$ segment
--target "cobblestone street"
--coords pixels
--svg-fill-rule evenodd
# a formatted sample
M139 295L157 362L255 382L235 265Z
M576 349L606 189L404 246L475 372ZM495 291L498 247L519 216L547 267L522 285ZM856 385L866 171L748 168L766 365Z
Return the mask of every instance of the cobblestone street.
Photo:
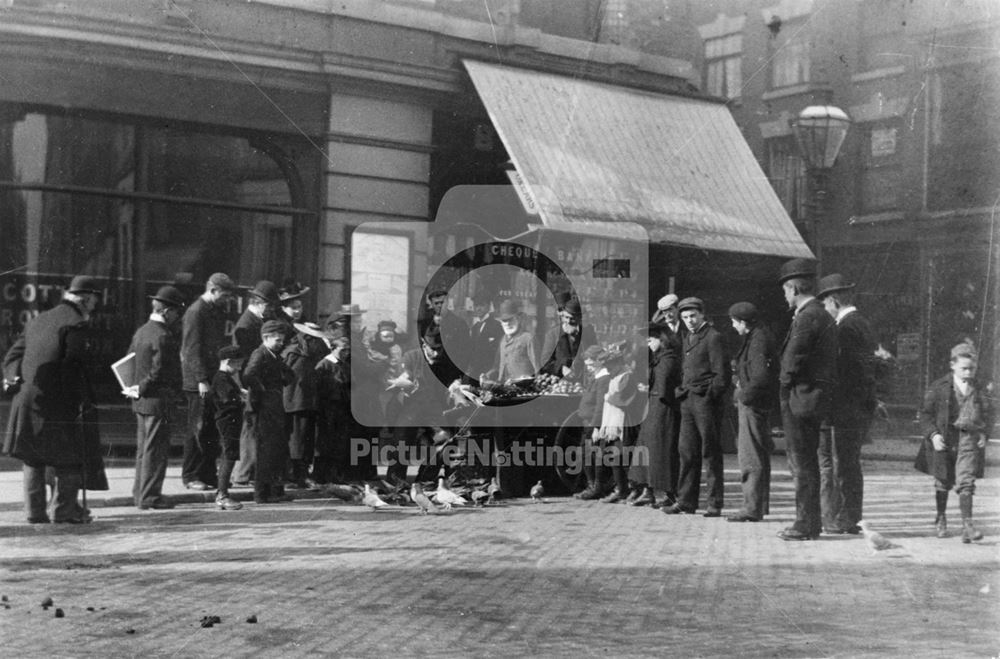
M778 459L770 519L753 525L695 516L667 517L654 510L555 498L538 505L524 499L493 507L420 517L414 507L379 511L323 499L222 513L205 504L184 505L174 510L145 512L123 507L95 507L96 521L88 526L28 525L11 505L0 512L0 542L4 554L0 589L9 607L0 608L4 655L17 657L408 656L842 656L996 656L1000 649L998 634L998 480L993 467L979 489L976 506L985 541L970 546L932 537L933 498L929 481L901 462L866 462L866 518L901 547L872 556L860 536L824 536L818 542L784 543L774 535L791 520L792 485L782 458ZM734 456L727 456L727 504L739 500ZM202 617L215 615L221 623L204 629ZM952 526L959 527L957 502L952 502ZM45 596L54 599L53 609L40 607Z

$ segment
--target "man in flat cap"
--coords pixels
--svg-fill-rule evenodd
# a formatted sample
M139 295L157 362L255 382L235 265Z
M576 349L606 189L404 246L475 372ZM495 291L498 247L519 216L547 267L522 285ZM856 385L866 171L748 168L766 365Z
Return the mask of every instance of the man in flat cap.
M185 302L182 293L172 286L163 286L150 298L152 309L148 320L133 335L129 351L135 354L135 384L125 389L123 393L132 400L132 408L137 420L136 449L136 469L133 490L134 505L143 510L173 508L173 504L162 497L162 485L166 473L170 439L169 414L182 388L180 347L176 330L182 315Z
M822 529L818 453L821 422L827 417L837 374L837 335L834 321L814 295L816 270L813 263L805 259L793 259L782 266L779 279L786 301L793 312L793 319L781 351L779 397L790 470L794 479L796 496L796 519L793 525L779 533L779 537L790 542L818 539Z
M722 400L731 379L720 333L706 321L703 300L688 296L677 305L688 332L683 341L682 382L676 393L681 400L681 424L678 448L680 459L677 500L673 505L660 509L667 514L693 514L698 507L702 462L707 460L706 486L708 490L706 517L720 517L724 499L723 460L719 427Z
M657 303L657 308L650 322L660 322L665 323L670 330L682 341L687 332L687 328L680 320L678 307L679 301L679 297L671 293L660 298Z
M265 321L275 319L275 309L279 302L279 291L273 282L260 279L248 293L246 307L237 322L233 334L233 344L239 347L246 364L254 350L261 345L261 329ZM241 433L240 450L240 459L234 469L233 476L234 484L245 485L252 480L256 461L253 429L251 425L257 417L247 414L244 418L244 427ZM286 338L291 328L285 324Z
M863 479L861 467L861 447L867 440L877 402L875 394L875 339L871 325L852 303L855 284L849 282L840 274L832 274L819 279L817 297L835 321L838 347L837 378L828 425L821 430L819 455L821 484L821 505L825 532L836 534L859 534L860 528L856 523L862 519Z
M59 304L34 318L4 357L3 365L5 388L18 388L12 403L2 452L23 461L25 507L28 523L86 523L92 520L89 510L76 501L80 489L107 490L108 486L101 454L88 359L89 321L103 292L95 279L77 275L72 281ZM46 509L46 470L49 466L54 472L54 484L51 517Z
M735 360L736 397L738 412L738 427L737 446L743 497L743 503L740 511L726 518L730 522L757 522L769 513L769 493L773 444L770 431L769 412L777 401L778 375L778 357L775 339L768 329L759 323L757 308L751 302L738 302L730 307L729 314L733 327L743 339Z
M595 330L592 325L584 325L582 306L577 298L569 297L558 310L559 324L546 332L540 355L543 364L540 371L561 378L579 379L583 377L584 370L582 354L589 346L597 343Z
M211 275L206 282L204 291L185 311L182 319L181 362L183 388L187 401L187 432L183 448L182 481L186 487L198 490L206 489L216 481L216 458L218 450L218 436L214 419L214 411L208 399L212 379L218 368L218 351L229 342L226 333L226 302L234 297L237 287L227 274L219 272Z

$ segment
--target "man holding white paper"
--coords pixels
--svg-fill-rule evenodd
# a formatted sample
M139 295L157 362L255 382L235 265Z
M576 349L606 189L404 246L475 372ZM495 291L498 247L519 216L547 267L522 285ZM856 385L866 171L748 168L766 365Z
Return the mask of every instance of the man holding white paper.
M180 349L176 328L181 317L184 305L183 295L173 286L163 286L152 297L152 311L148 321L137 330L133 337L130 350L135 356L135 384L125 389L123 393L133 400L132 406L137 420L136 471L133 492L135 505L142 510L172 508L173 504L162 497L162 486L166 471L170 438L168 419L172 402L180 395L182 387Z

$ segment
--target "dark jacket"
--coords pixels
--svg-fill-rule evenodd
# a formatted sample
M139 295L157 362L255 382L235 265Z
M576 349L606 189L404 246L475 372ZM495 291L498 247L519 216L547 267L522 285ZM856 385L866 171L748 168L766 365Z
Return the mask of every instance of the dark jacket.
M778 402L778 377L779 363L776 342L770 331L762 326L754 326L744 337L736 358L737 400L744 405L760 410L769 410Z
M562 331L561 325L556 325L546 333L540 355L541 360L545 360L541 368L541 372L563 377L562 368L567 367L573 370L572 377L581 377L583 366L582 354L589 346L597 344L595 329L589 325L582 326L573 339Z
M301 412L317 410L316 380L316 366L328 352L322 339L311 337L302 333L297 333L293 343L286 347L282 355L285 362L296 376L295 382L284 387L284 407L286 412Z
M242 357L248 360L250 356L262 343L261 330L264 320L251 312L248 307L242 314L238 320L234 330L232 343L240 348Z
M780 374L780 396L782 401L788 401L790 411L795 417L824 419L828 415L833 391L837 375L837 337L835 321L815 297L805 304L794 317L782 347Z
M717 330L706 322L697 331L689 333L684 339L682 369L683 374L681 385L678 392L682 397L690 394L705 396L714 401L719 401L729 386L730 376L721 336Z
M244 405L239 384L231 373L220 371L216 372L213 377L209 394L211 398L215 412L214 417L216 421L242 419ZM236 427L235 437L239 437L239 426L235 424L219 424L219 427Z
M129 351L135 353L135 377L140 397L132 402L132 410L138 414L153 415L163 415L167 414L174 396L180 393L182 385L181 367L177 337L164 323L150 319L134 333Z
M919 422L923 439L914 465L916 469L950 483L954 476L955 451L959 438L959 432L953 425L958 417L959 407L953 384L953 375L949 373L931 384L925 394L919 413ZM991 389L974 380L973 386L985 434L988 436L993 426L996 407ZM939 432L944 437L948 450L944 451L935 451L930 437ZM984 461L978 460L978 473L973 475L978 478L982 478Z
M875 387L875 346L874 334L868 321L858 311L852 311L836 323L837 331L838 358L837 381L834 391L831 420L834 425L855 425L859 423L866 424L870 421L876 406Z
M504 335L502 327L499 321L491 316L482 321L474 323L470 331L470 349L469 366L467 372L477 379L480 374L484 373L494 366L501 339Z
M27 324L24 333L9 350L4 360L4 375L9 378L19 377L24 381L12 402L2 452L34 465L73 467L86 463L86 488L92 490L107 490L108 486L104 470L98 423L89 373L91 368L87 358L92 353L88 325L78 307L69 301L63 301L55 307L40 314Z
M244 385L249 391L249 408L255 412L261 411L261 406L266 397L266 393L282 392L285 386L294 382L295 374L280 358L261 344L252 352L245 368L243 379Z
M184 391L197 391L199 382L209 383L218 369L218 351L228 343L226 335L226 319L224 311L220 306L212 304L199 297L187 308L182 319L181 364Z

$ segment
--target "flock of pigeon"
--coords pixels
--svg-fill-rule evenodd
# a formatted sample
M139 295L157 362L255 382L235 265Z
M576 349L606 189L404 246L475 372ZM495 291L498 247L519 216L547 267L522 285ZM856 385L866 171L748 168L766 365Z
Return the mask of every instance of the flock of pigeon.
M453 479L438 478L436 489L432 491L425 490L424 485L415 481L411 485L399 480L392 482L384 480L363 483L363 488L356 485L327 485L327 491L342 500L356 502L368 507L373 512L383 509L416 504L421 515L446 511L471 504L476 507L496 504L502 493L495 475L490 481L471 481L460 486ZM535 503L544 503L544 488L541 480L530 489L531 500Z

